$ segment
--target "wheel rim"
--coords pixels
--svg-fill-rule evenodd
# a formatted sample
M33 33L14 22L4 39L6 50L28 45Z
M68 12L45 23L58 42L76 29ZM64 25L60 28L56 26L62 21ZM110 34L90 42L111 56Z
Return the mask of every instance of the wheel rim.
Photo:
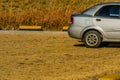
M98 40L99 40L97 35L93 33L91 33L87 35L86 38L86 43L90 46L94 46L98 44Z

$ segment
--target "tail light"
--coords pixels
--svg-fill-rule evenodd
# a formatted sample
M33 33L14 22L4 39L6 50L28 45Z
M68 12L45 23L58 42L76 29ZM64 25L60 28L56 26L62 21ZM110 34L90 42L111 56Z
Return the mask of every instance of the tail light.
M74 18L72 16L71 18L71 24L75 23L74 22Z

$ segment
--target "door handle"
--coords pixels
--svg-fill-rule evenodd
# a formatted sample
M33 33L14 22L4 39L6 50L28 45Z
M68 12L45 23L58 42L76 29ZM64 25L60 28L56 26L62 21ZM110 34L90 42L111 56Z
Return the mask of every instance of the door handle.
M96 21L101 21L101 19L96 19Z

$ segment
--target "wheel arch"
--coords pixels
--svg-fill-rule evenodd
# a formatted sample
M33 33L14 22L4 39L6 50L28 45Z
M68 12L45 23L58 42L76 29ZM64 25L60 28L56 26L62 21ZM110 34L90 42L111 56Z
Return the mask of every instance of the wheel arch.
M82 42L84 38L84 36L85 34L90 31L94 31L98 32L101 36L102 40L103 39L103 35L102 34L99 30L95 29L88 29L84 31L82 35Z

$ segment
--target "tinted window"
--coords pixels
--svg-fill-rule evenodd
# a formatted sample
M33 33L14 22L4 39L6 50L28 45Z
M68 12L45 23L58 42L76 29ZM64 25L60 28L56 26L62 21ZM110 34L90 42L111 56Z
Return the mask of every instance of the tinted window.
M115 6L106 6L100 9L95 15L96 16L111 17L119 17L119 8L120 6L119 6L113 5Z

